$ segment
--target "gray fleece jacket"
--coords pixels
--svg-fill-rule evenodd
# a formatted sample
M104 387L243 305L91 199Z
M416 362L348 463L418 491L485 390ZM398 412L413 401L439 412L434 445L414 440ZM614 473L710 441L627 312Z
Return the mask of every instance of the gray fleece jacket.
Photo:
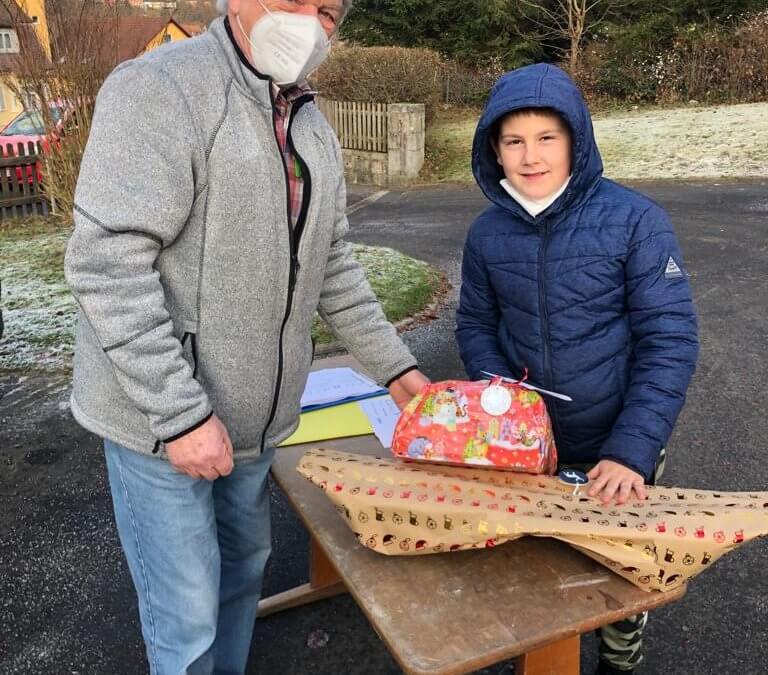
M289 223L286 171L274 132L271 84L244 66L220 18L203 36L169 45L118 67L107 79L98 96L92 127L76 190L75 228L66 253L65 272L80 309L75 351L72 408L75 419L94 433L141 452L164 454L163 443L186 433L215 412L228 428L238 458L252 456L288 437L297 426L300 398L312 359L311 324L316 309L338 337L379 382L385 383L416 363L387 320L343 237L348 229L342 156L334 133L312 101L295 104L289 138L305 169L305 222L293 231Z

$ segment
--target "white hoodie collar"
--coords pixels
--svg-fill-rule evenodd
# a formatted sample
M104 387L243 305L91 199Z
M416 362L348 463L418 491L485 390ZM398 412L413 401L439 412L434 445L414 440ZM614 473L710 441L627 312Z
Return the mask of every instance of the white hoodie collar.
M560 188L549 196L539 200L533 200L525 197L510 184L506 177L499 182L511 197L534 218L539 214L545 210L560 197L567 187L571 179L570 175Z

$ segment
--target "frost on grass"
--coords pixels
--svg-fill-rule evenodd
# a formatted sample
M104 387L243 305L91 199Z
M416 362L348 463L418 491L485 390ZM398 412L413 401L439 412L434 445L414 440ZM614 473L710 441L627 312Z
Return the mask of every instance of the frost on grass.
M61 370L70 368L73 346L76 305L64 281L62 264L67 232L54 232L30 237L0 237L0 256L3 260L2 283L2 302L5 327L3 338L0 342L0 370Z
M4 338L0 343L0 370L64 370L70 367L73 350L74 328L76 313L74 303L70 297L50 307L17 309L4 312L5 326Z
M666 109L654 108L595 116L594 123L595 134L605 166L605 175L616 180L650 180L746 177L763 177L768 174L768 102L746 104ZM439 123L428 129L428 178L449 181L473 182L470 161L473 136L476 128L477 116L467 120Z
M632 116L610 117L595 120L595 134L604 160L606 176L619 179L675 179L765 176L768 171L768 103L646 111Z

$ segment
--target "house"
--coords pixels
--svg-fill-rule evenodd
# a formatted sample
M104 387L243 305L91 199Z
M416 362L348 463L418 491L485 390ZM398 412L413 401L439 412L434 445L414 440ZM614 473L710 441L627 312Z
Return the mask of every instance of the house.
M124 16L119 19L117 31L117 63L130 59L135 58L164 44L190 38L192 35L180 24L171 17Z
M147 9L169 9L173 11L177 8L177 4L176 0L143 0L143 7Z
M49 62L51 57L51 42L46 11L46 0L0 0L0 130L24 110L24 103L15 96L12 86L15 82L20 63L29 63L30 59L41 58ZM105 33L116 33L114 40L104 41L104 49L109 51L107 63L113 65L134 58L163 44L189 38L191 33L171 17L123 16L105 26L94 25L93 29ZM47 0L51 3L57 0Z
M48 58L50 58L51 52L51 44L46 9L46 0L14 0L22 15L27 18L37 34L37 38Z
M45 9L45 0L6 0L0 7L0 128L4 127L23 110L23 102L18 99L11 87L19 58L50 58L50 40ZM41 47L44 54L37 53Z
M200 35L200 34L204 33L207 29L206 25L200 22L186 22L181 24L185 31L192 36Z

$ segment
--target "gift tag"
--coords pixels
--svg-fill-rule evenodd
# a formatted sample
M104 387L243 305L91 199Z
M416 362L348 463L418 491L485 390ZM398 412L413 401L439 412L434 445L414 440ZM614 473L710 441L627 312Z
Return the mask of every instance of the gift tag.
M496 416L502 415L508 411L512 404L512 397L509 391L504 387L497 385L490 385L482 392L480 402L483 409L486 413Z

